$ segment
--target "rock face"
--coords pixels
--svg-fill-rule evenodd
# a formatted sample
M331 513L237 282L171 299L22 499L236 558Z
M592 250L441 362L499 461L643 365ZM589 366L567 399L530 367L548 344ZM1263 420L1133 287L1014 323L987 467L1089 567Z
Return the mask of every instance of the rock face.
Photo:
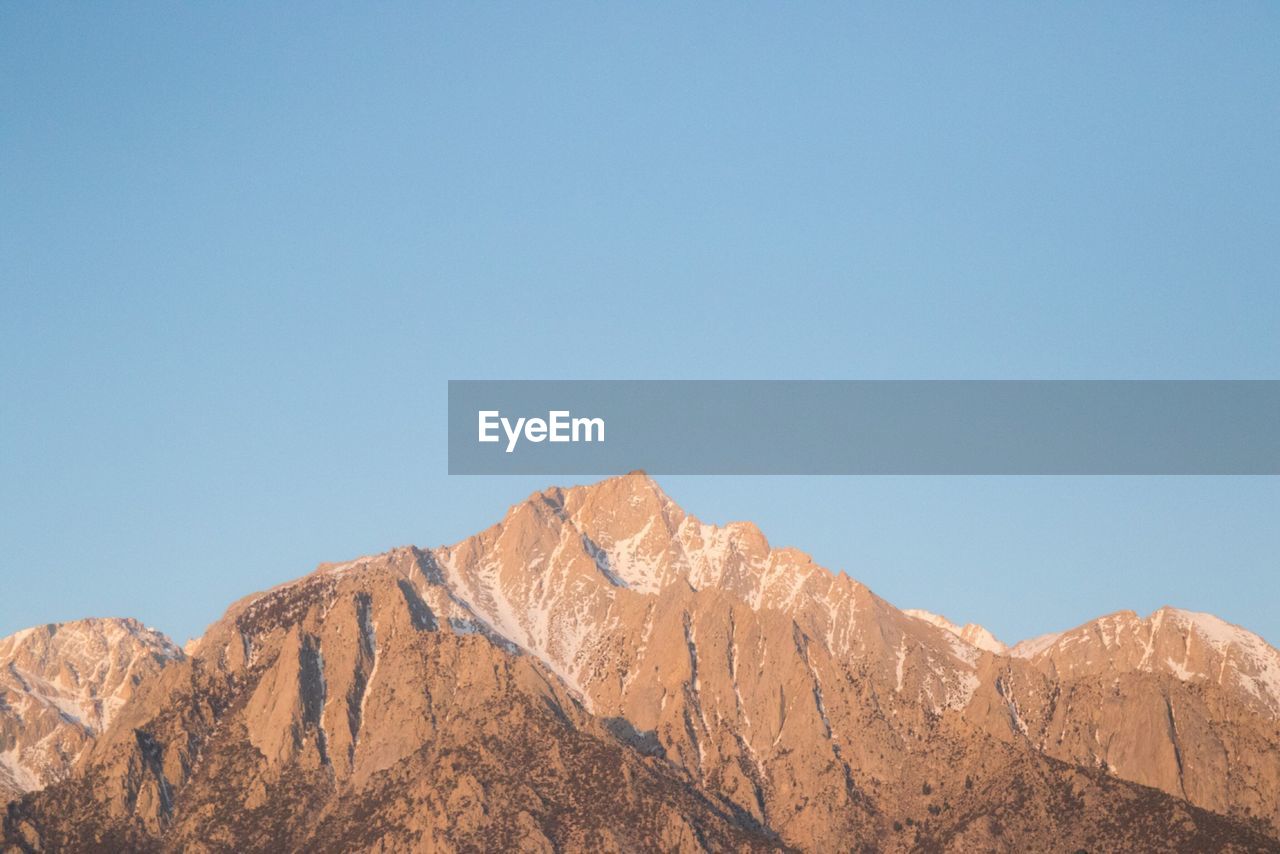
M104 731L141 682L183 655L164 636L130 619L92 619L27 629L0 640L0 799L6 801L24 792L37 790L63 777L96 734Z
M1255 635L1212 616L1164 607L1143 620L1131 611L1112 614L1065 633L1016 646L1012 652L1034 666L1035 674L1006 674L1001 684L1017 727L1043 752L1072 763L1098 766L1115 775L1159 789L1215 811L1245 818L1261 818L1275 835L1280 827L1280 654Z
M981 650L1000 655L1008 653L1008 648L985 628L975 623L970 623L960 626L941 616L924 610L914 609L906 609L904 613L948 631L967 643Z
M846 576L831 574L794 549L773 549L752 524L711 527L686 514L642 474L585 487L547 490L514 507L499 524L457 545L429 550L409 548L320 568L311 575L235 604L182 658L152 674L86 751L71 778L10 804L4 841L12 850L851 850L1280 850L1280 748L1275 683L1277 653L1254 636L1204 616L1165 610L1146 620L1122 614L1008 651L987 633L898 610Z

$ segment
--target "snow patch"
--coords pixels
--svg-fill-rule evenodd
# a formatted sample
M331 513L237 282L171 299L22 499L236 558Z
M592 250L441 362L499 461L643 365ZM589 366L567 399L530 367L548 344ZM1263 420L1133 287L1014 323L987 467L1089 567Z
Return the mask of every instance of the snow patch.
M928 623L949 633L970 646L998 655L1007 654L1009 650L1004 643L1000 642L992 633L979 624L971 623L960 626L940 615L922 609L909 609L902 612L909 616Z
M1061 632L1045 634L1021 641L1016 644L1009 650L1009 654L1014 657L1025 658L1032 658L1054 646L1063 636Z
M22 762L18 749L15 747L0 753L0 767L21 791L26 792L35 791L43 787L39 776L26 767Z

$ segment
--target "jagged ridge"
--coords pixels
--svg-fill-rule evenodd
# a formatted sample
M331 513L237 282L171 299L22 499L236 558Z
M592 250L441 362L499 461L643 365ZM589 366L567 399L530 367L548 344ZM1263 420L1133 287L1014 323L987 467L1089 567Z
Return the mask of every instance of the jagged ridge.
M318 845L340 837L297 836L331 821L350 827L340 805L358 798L377 814L385 780L421 766L423 745L452 739L462 750L484 733L461 730L453 709L465 709L478 683L487 697L532 698L563 724L667 779L662 809L684 815L691 835L675 847L707 847L703 834L737 835L742 844L823 849L857 839L880 848L1069 845L1115 847L1163 838L1170 846L1271 846L1276 835L1277 735L1269 672L1275 652L1247 633L1176 612L1153 628L1085 627L1006 654L980 635L900 612L851 579L825 571L797 550L772 548L751 524L710 527L683 512L647 476L633 475L586 487L546 490L513 507L499 524L451 548L403 549L334 566L236 604L192 649L192 662L165 671L92 750L82 783L22 801L8 833L57 835L56 806L97 804L101 828L141 824L147 832L130 840L168 847L218 829L195 818L220 797L245 797L249 810L293 809L310 820L278 831ZM497 802L473 830L488 841L520 824L528 835L572 846L586 827L563 825L553 802L523 803L518 816ZM392 847L410 838L445 848L458 842L444 828L418 825L382 829ZM495 686L479 673L493 667L522 675ZM234 791L211 773L229 762L237 767ZM565 737L516 727L533 744ZM443 810L437 791L415 795ZM442 667L450 667L448 692L439 688ZM1155 786L1167 795L1121 782L1121 778ZM267 834L263 816L247 823ZM1191 802L1235 818L1216 818Z

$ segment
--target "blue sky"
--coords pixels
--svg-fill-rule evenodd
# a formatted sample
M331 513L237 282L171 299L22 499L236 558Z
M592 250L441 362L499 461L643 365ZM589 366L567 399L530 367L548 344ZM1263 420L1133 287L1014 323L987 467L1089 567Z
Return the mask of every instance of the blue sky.
M449 378L1280 378L1280 11L1273 5L986 4L643 4L293 6L136 4L85 6L3 5L0 21L0 631L94 614L134 615L182 639L200 633L233 599L332 561L405 543L449 543L487 526L542 481L446 476L444 399ZM1126 607L1145 612L1166 603L1214 612L1280 643L1280 483L1274 478L828 478L665 478L670 495L706 520L756 520L775 543L797 545L899 604L981 622L1009 641Z

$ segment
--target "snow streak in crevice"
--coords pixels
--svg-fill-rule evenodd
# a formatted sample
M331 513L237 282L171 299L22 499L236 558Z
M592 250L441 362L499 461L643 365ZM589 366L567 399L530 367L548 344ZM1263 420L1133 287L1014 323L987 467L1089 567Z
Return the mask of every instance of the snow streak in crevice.
M1021 717L1016 699L1012 694L1011 686L1006 681L1007 673L996 678L995 687L998 695L1004 700L1009 716L1011 729L1016 733L1028 735L1028 727Z
M348 761L353 764L369 688L376 673L378 663L376 633L371 614L371 597L366 593L358 593L355 598L356 616L359 633L359 641L352 682L347 695L347 715L351 740L348 750Z
M710 734L701 701L700 690L700 680L698 670L698 652L696 642L696 631L693 625L690 614L686 611L683 616L684 635L690 662L690 677L685 687L687 705L696 712L701 728L701 734ZM687 708L684 715L686 729L696 752L700 776L702 774L703 754L700 734L695 729Z
M738 677L738 658L736 636L736 622L731 608L729 616L729 630L727 648L728 665L735 697L736 711L745 728L750 728L750 718L743 702Z
M850 765L843 757L838 737L835 733L828 715L819 674L809 655L809 638L793 620L793 636L796 648L812 679L812 688L816 709L824 726L825 731L833 756L841 769L846 795L850 802L863 802L865 797L855 784Z
M319 640L315 635L304 634L299 649L299 685L302 710L302 726L303 734L312 731L316 733L318 755L323 765L330 765L324 726L324 708L327 690L323 671L324 665Z

